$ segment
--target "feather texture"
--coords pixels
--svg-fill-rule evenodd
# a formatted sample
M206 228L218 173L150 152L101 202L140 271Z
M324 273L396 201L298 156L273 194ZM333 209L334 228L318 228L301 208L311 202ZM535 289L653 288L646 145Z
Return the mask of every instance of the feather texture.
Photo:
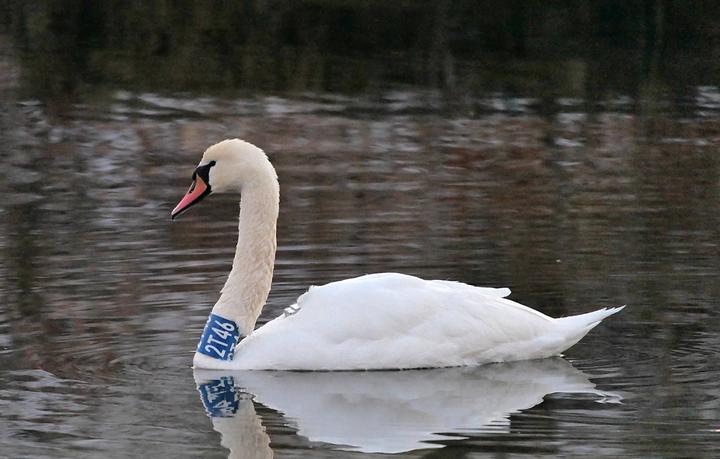
M225 362L209 358L195 364L204 368L225 369L328 370L402 369L459 366L542 358L558 355L577 342L602 319L623 308L606 309L578 316L555 319L506 298L510 293L508 289L474 287L463 283L422 279L397 273L383 273L363 276L312 288L298 298L298 313L278 317L258 329L239 344L233 361Z

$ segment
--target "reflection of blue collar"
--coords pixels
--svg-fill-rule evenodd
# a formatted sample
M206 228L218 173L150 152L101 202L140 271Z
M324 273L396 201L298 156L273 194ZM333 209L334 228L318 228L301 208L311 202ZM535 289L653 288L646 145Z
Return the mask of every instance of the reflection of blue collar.
M197 352L219 360L231 361L237 345L243 337L240 333L237 324L233 321L213 313L211 313L206 323L197 348Z
M233 376L225 376L199 385L198 389L203 404L207 413L211 417L231 417L239 410L239 395L236 389Z

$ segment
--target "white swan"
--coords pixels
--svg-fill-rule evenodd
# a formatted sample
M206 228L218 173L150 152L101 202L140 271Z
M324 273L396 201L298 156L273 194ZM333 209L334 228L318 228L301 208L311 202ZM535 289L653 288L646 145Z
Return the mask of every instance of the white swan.
M603 309L580 315L555 319L505 298L511 293L508 289L480 288L456 282L436 280L429 281L397 273L372 274L311 288L280 316L254 331L254 326L270 292L276 247L276 224L279 206L279 186L275 171L262 149L241 140L231 138L208 148L194 173L191 187L171 213L173 219L211 193L240 193L239 238L231 272L207 322L194 357L195 368L218 369L331 370L398 369L458 366L542 358L558 355L576 343L599 322L623 308Z

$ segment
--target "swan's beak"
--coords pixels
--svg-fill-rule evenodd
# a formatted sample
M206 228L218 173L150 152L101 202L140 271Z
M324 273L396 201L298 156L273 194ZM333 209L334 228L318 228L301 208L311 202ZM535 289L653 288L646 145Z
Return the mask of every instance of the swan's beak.
M194 179L189 189L185 195L177 205L171 212L171 219L174 220L179 215L192 206L200 201L209 194L211 190L209 185L204 181L200 174L195 174Z

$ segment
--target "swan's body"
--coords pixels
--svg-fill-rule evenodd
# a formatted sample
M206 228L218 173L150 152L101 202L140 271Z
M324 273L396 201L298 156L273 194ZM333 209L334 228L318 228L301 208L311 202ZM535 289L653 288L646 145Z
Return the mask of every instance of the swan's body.
M194 359L195 367L213 369L339 370L445 367L542 358L558 355L576 343L601 320L623 308L604 309L581 315L555 319L505 298L511 292L507 289L482 288L451 281L429 281L397 273L372 274L309 289L285 314L254 331L254 326L269 293L275 254L275 230L278 211L279 189L275 172L261 149L234 138L208 148L195 174L193 186L173 212L173 218L211 192L238 191L242 194L238 245L232 270L209 320ZM217 354L213 349L202 351L210 344L223 351L222 339L235 340L220 325L228 330L235 326L241 335L234 352Z
M278 317L255 331L239 343L234 360L228 362L196 354L195 365L202 368L221 369L288 369L311 370L338 369L349 370L445 367L533 359L557 355L577 342L603 318L614 313L617 309L601 310L589 314L562 319L555 319L505 298L511 292L507 289L480 288L457 282L433 280L429 281L398 273L384 273L363 276L312 288L297 300L298 313Z

